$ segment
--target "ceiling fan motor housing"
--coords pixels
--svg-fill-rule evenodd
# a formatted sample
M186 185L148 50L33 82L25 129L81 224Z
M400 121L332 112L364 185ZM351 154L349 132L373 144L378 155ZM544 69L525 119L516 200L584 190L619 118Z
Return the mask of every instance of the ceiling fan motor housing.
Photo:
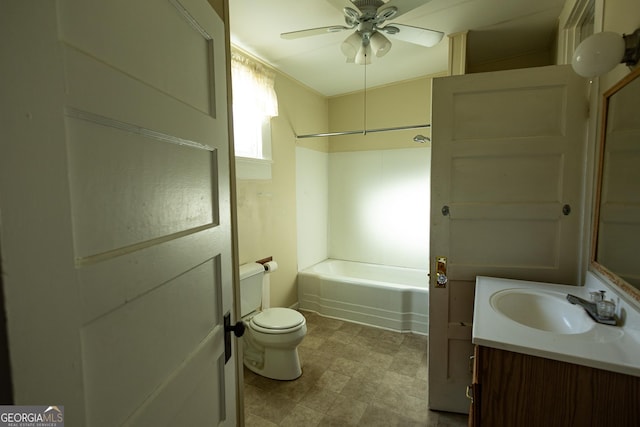
M354 11L350 8L344 8L345 15L350 18L355 18L356 22L361 22L373 21L376 23L380 23L394 15L397 9L393 7L384 10L378 15L378 9L386 3L381 0L352 0L352 3L360 10L361 14L355 17L352 16ZM393 10L393 13L384 13L389 10Z
M351 0L352 3L363 12L363 8L372 8L376 10L381 6L385 4L385 2L381 0Z

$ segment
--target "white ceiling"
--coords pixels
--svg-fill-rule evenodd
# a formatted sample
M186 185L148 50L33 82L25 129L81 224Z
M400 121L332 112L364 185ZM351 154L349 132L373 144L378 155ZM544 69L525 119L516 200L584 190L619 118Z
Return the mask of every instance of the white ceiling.
M344 24L343 12L328 0L230 0L230 27L232 43L320 93L329 96L362 90L366 72L366 87L372 87L446 71L448 60L448 35L463 31L470 31L468 46L468 60L477 63L548 49L554 39L558 18L565 0L425 0L420 6L390 21L445 32L445 37L437 46L427 48L388 37L394 45L386 56L372 59L372 64L365 66L347 63L340 50L340 44L352 31L330 33L293 40L280 39L280 33L312 28Z

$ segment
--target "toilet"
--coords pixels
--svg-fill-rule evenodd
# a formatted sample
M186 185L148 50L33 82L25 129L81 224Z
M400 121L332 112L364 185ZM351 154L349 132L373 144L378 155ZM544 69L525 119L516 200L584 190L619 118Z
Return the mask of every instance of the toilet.
M258 263L248 263L240 266L241 315L246 328L243 338L244 364L248 369L259 375L276 380L293 380L299 377L302 373L297 347L302 341L307 332L305 316L294 310L287 308L268 308L261 311L263 286L264 266Z

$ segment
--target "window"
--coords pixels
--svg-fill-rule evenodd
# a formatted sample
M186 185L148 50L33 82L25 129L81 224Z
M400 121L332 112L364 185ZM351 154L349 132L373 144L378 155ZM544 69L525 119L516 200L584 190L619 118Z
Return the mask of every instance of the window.
M596 28L596 17L603 14L596 9L602 8L602 1L597 6L595 0L573 0L573 6L565 13L561 14L559 27L562 31L559 35L558 53L559 55L557 59L559 64L570 64L575 50L580 42L595 32Z
M576 26L576 46L585 39L594 33L595 17L595 7L594 2L591 0L587 2L586 9L583 13L578 22Z
M233 50L232 55L232 93L234 129L234 139L237 177L241 179L271 179L271 129L270 122L271 118L278 115L277 97L274 88L274 81L275 73L261 64Z

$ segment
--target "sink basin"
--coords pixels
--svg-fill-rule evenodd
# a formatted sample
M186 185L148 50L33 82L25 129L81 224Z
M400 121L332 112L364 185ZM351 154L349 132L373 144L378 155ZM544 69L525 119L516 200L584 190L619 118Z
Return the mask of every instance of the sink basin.
M577 334L585 332L592 328L594 324L582 307L575 306L566 301L566 295L561 293L524 289L507 289L494 293L490 298L490 303L493 309L510 319L522 325L539 330L561 334Z

